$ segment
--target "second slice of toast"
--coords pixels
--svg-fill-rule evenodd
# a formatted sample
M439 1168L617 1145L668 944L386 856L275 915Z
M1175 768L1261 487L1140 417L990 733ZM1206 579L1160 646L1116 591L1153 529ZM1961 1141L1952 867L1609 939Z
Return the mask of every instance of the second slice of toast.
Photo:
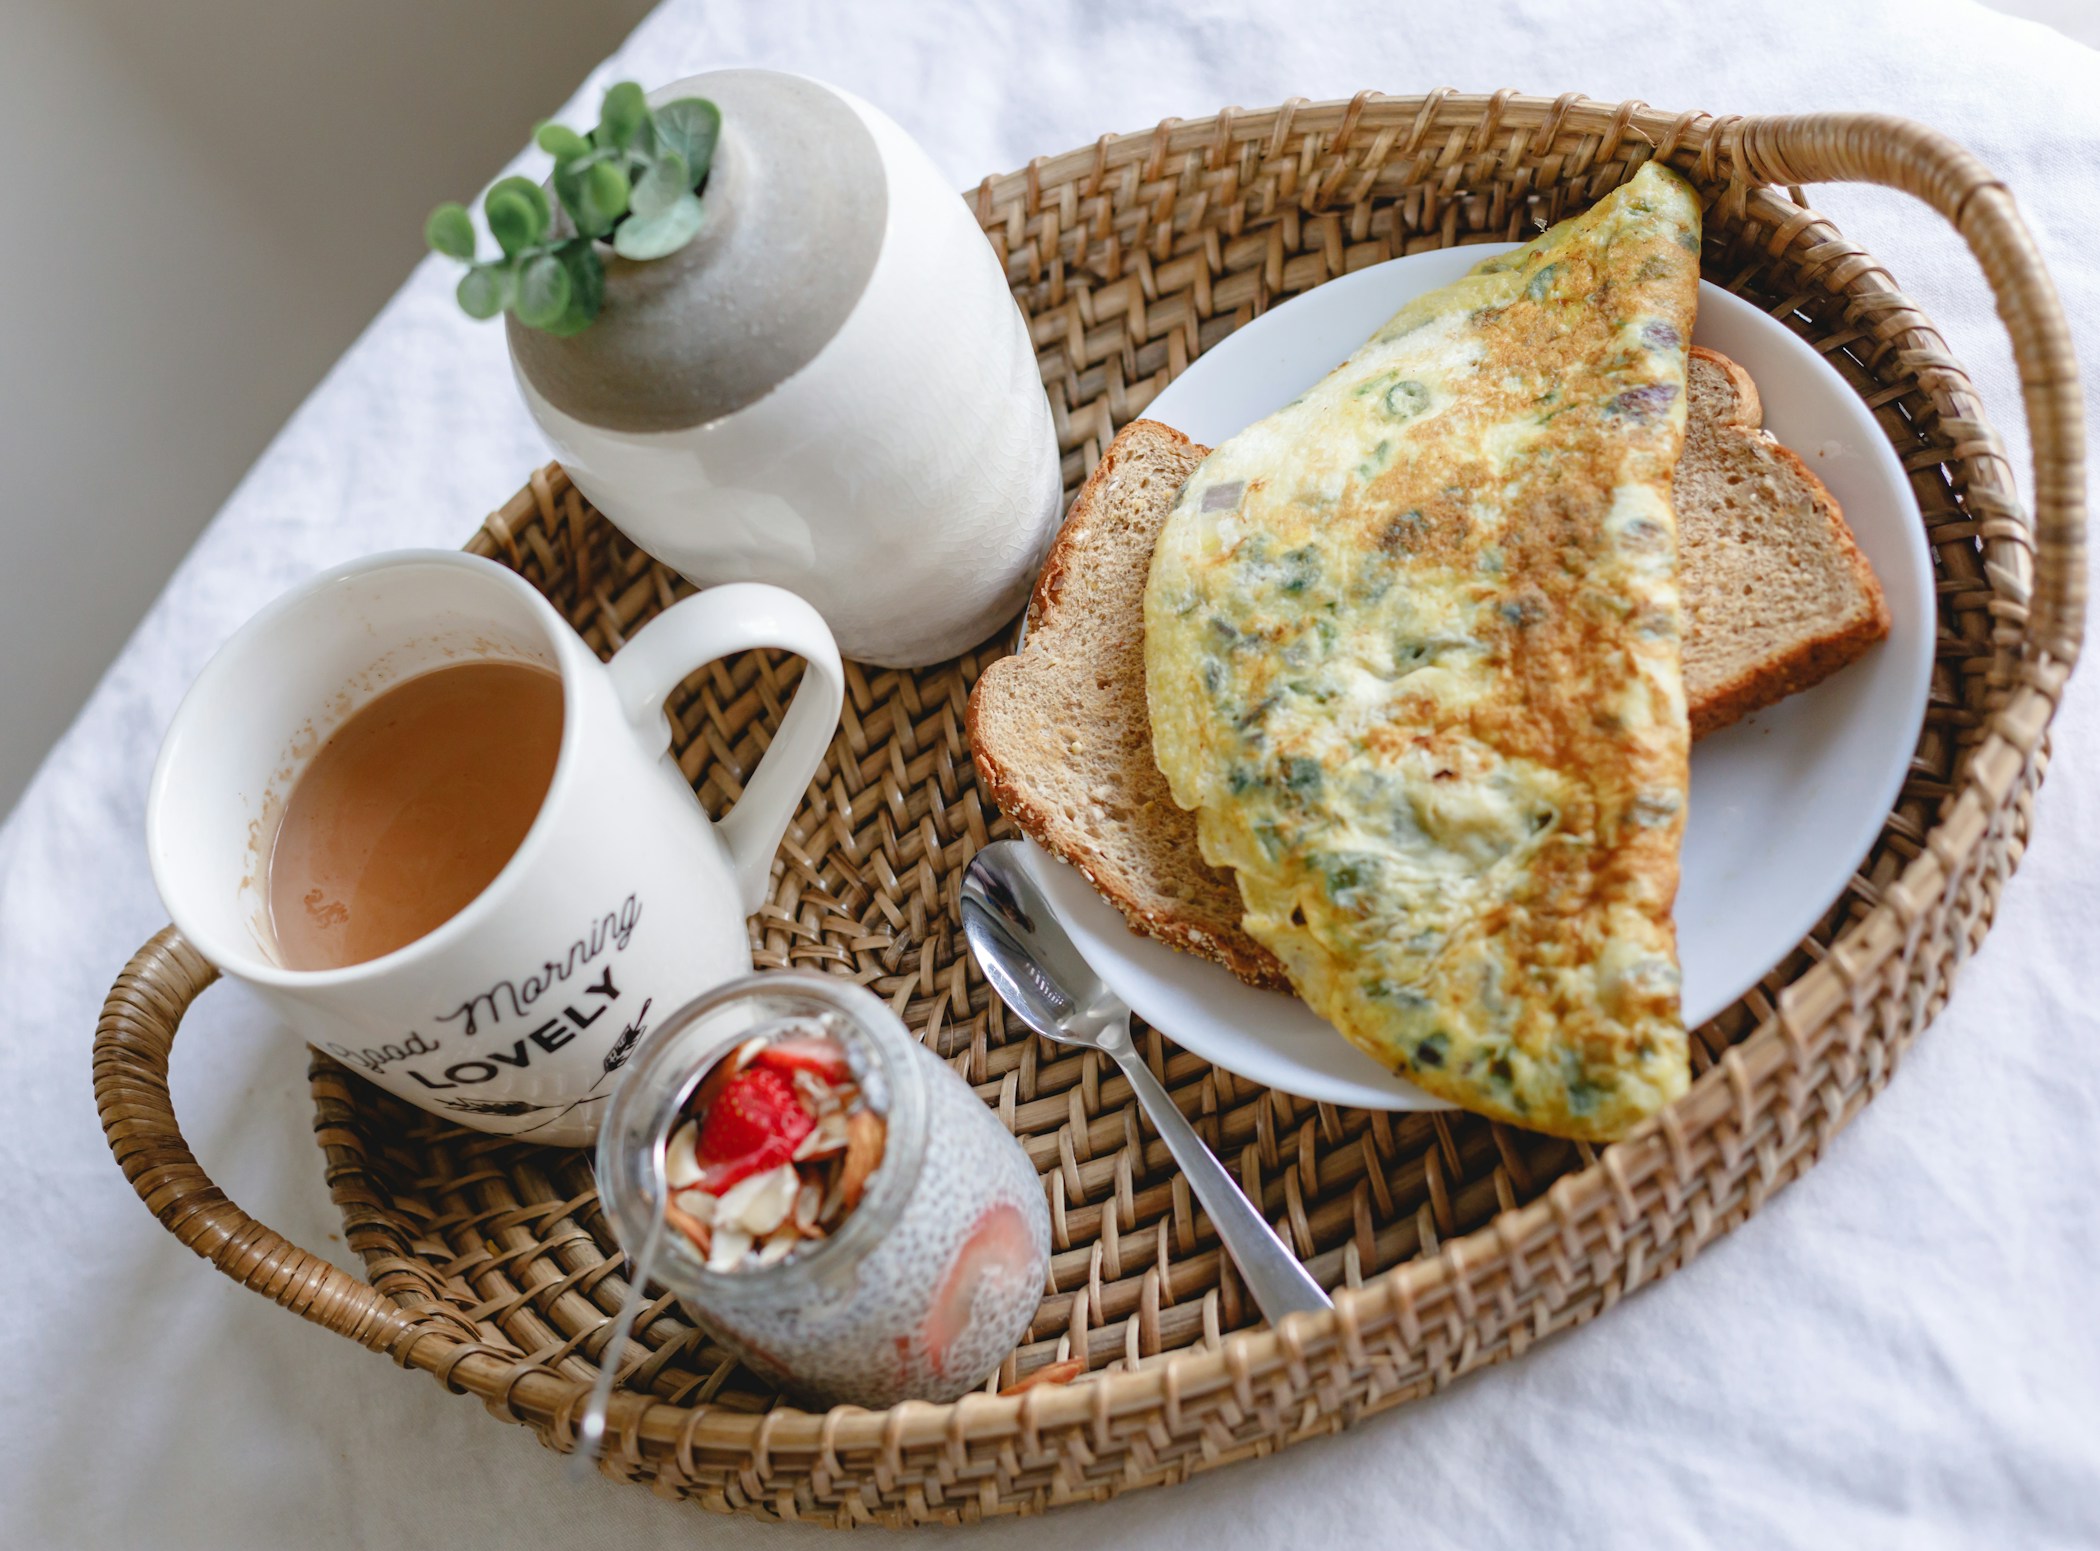
M1747 370L1719 352L1694 346L1689 360L1687 437L1673 480L1684 626L1683 669L1692 735L1699 738L1819 682L1856 659L1888 634L1889 618L1882 591L1830 492L1797 455L1762 431L1761 397Z

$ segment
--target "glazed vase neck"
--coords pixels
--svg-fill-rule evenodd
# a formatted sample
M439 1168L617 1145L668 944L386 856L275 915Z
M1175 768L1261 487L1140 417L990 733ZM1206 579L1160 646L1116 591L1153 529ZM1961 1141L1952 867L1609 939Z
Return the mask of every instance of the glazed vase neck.
M719 419L760 399L816 357L860 301L882 247L889 202L886 174L875 140L854 110L831 90L800 77L763 70L722 70L677 81L651 94L652 104L695 95L715 102L723 114L720 141L702 196L707 222L692 243L663 259L635 263L602 246L606 300L597 321L576 335L557 337L506 319L517 368L549 403L583 423L626 434L677 430Z

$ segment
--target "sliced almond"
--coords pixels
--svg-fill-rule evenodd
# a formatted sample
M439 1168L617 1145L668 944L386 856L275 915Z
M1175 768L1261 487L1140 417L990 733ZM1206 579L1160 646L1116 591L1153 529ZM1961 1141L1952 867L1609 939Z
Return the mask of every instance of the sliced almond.
M778 1172L777 1168L748 1174L721 1194L717 1204L717 1220L738 1221L751 1202L771 1185L773 1176Z
M668 1187L675 1190L696 1184L703 1175L697 1156L698 1124L688 1119L671 1136L666 1150L665 1175Z
M798 1231L806 1234L816 1226L822 1194L818 1186L812 1183L803 1183L797 1193L792 1216L793 1224Z
M792 1211L801 1182L792 1164L781 1164L772 1169L750 1176L723 1194L717 1209L717 1222L733 1224L755 1236L770 1234L786 1220Z
M687 1236L703 1256L711 1256L713 1232L709 1224L698 1219L685 1211L673 1201L665 1204L665 1219L670 1226Z
M798 1144L792 1156L797 1163L831 1157L845 1148L848 1136L847 1119L843 1114L834 1112L821 1117L816 1125Z
M704 1190L696 1187L673 1190L672 1200L685 1212L702 1223L712 1226L717 1219L719 1205L718 1198Z
M1013 1396L1034 1388L1048 1385L1068 1383L1084 1374L1086 1366L1084 1361L1075 1358L1048 1364L998 1391L1000 1396Z
M725 1226L714 1233L712 1245L708 1255L707 1266L710 1271L723 1272L739 1269L748 1256L753 1242L751 1235L737 1228Z
M755 1259L756 1267L761 1268L775 1264L784 1259L792 1251L800 1240L791 1223L765 1240Z
M833 1223L845 1211L841 1183L843 1175L843 1157L833 1165L817 1215L818 1223L826 1225Z
M886 1143L886 1123L871 1111L862 1109L848 1116L848 1141L839 1180L842 1205L849 1210L858 1204L869 1179L881 1163Z
M705 1117L731 1078L743 1063L738 1057L738 1053L733 1053L730 1057L720 1060L703 1079L687 1103L687 1114L694 1117Z

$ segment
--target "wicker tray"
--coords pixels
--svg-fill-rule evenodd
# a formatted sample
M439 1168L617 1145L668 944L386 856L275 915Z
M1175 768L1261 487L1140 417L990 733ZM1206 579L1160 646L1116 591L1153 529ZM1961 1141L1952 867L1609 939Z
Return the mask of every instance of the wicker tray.
M2066 327L2010 196L1970 155L1920 125L1870 116L1732 120L1562 99L1442 94L1228 112L1100 142L982 183L973 205L1031 321L1074 489L1114 432L1200 352L1276 300L1403 251L1522 236L1591 202L1653 156L1684 170L1709 198L1704 274L1778 315L1818 346L1870 404L1910 472L1937 567L1939 618L1934 687L1908 781L1869 858L1809 941L1692 1041L1697 1080L1684 1100L1604 1152L1454 1114L1395 1116L1322 1107L1236 1080L1145 1031L1147 1057L1323 1281L1339 1290L1334 1313L1263 1327L1124 1085L1098 1063L1018 1034L967 960L955 905L961 868L1005 823L977 792L962 730L966 692L999 645L917 674L852 667L843 727L789 837L751 938L759 964L817 967L868 983L974 1084L1038 1162L1054 1220L1053 1289L999 1384L1070 1354L1090 1370L1074 1384L875 1412L792 1410L657 1298L624 1353L605 1469L721 1510L826 1522L967 1520L1161 1483L1350 1424L1591 1317L1682 1263L1813 1163L1938 1009L2023 850L2053 711L2078 650L2083 608L2082 414ZM109 994L95 1042L96 1096L114 1155L160 1222L235 1280L567 1447L626 1281L583 1154L514 1144L444 1125L315 1057L311 1074L327 1180L368 1283L290 1244L227 1201L192 1158L171 1110L166 1070L177 1023L214 973L170 928L140 951ZM1973 248L2011 332L2036 452L2032 520L1966 376L1885 271L1807 207L1796 185L1832 178L1903 188L1954 222ZM468 546L526 574L603 653L685 589L621 539L551 467L487 522ZM672 701L681 765L714 811L732 800L789 698L794 662L752 653L697 674Z

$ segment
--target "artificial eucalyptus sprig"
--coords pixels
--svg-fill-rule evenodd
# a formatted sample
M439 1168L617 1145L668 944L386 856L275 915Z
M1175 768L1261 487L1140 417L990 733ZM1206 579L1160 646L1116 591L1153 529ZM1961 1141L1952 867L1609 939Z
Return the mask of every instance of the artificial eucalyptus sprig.
M576 334L595 320L603 301L604 271L595 243L608 240L617 254L632 260L658 259L685 246L701 230L705 211L697 192L706 180L719 134L720 112L709 100L685 97L651 110L638 83L620 82L605 93L598 125L588 138L552 121L538 126L535 142L555 159L552 183L568 224L560 229L545 191L529 178L510 176L494 184L483 201L484 215L501 257L476 259L477 238L468 210L454 201L437 207L426 224L425 239L434 251L469 264L456 292L462 310L479 320L510 310L522 324L556 335Z

